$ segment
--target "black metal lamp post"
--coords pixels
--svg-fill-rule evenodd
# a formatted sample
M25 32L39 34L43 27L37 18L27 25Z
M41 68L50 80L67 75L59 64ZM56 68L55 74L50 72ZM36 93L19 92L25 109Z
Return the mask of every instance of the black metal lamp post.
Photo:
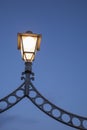
M29 90L30 78L31 80L30 75L34 75L34 73L32 71L32 62L35 58L35 55L38 50L40 50L41 36L41 34L34 34L30 31L25 32L27 33L18 33L18 49L21 50L22 59L25 61L25 72L21 73L24 74L25 74L25 95L28 96L29 94Z
M87 117L83 117L66 111L65 110L58 107L49 101L43 96L39 93L32 83L31 80L33 80L34 73L32 71L32 63L35 58L35 55L38 50L40 50L41 36L41 34L34 34L30 31L25 32L27 33L18 33L18 49L21 50L22 59L25 61L25 70L22 74L22 79L24 79L24 83L21 85L14 91L12 93L1 99L0 100L0 113L1 113L7 110L16 104L21 100L26 97L30 99L33 103L35 105L42 111L49 116L58 121L72 127L82 130L87 130ZM14 98L15 99L11 102L10 98ZM22 92L22 95L18 93ZM4 104L4 107L2 107L2 104ZM65 117L67 118L64 118Z

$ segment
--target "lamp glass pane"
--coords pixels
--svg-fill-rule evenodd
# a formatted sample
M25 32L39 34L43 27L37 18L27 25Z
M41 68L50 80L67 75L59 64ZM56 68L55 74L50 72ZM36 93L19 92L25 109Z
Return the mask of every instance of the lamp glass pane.
M24 53L23 57L24 55L23 59L26 61L32 62L34 59L34 54L32 53Z
M29 36L25 37L27 36L22 36L22 40L23 44L22 42L23 46L23 51L26 52L35 52L37 40L37 37L31 37Z
M37 37L23 36L22 37L21 50L22 58L26 61L32 62L34 59L36 51Z

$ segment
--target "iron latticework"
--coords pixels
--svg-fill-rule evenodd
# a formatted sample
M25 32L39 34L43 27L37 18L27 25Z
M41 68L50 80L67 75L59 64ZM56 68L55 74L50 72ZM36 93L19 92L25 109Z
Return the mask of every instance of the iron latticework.
M26 64L25 62L25 72L21 73L25 75L25 76L21 78L25 80L23 84L17 88L17 89L7 96L1 99L0 102L0 113L1 113L7 110L16 104L21 100L26 97L32 101L34 105L35 105L42 111L49 116L58 121L72 127L82 130L87 130L87 118L85 117L79 116L75 114L73 114L64 110L57 106L52 103L43 96L38 91L34 86L31 81L33 79L32 75L35 75L32 72L32 64L27 62Z

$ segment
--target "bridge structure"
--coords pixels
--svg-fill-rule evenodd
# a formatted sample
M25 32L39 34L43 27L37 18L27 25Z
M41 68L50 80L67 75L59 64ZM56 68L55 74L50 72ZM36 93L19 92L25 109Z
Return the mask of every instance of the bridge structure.
M21 79L25 81L15 90L11 93L5 97L1 99L0 100L0 113L2 113L6 111L15 105L19 102L24 98L26 97L37 107L43 112L47 115L55 120L60 122L71 127L76 128L82 130L87 130L87 117L83 117L72 113L65 110L57 106L44 97L36 88L33 84L32 81L33 79L34 81L34 73L32 71L32 63L28 62L25 62L25 70L22 74L22 75Z

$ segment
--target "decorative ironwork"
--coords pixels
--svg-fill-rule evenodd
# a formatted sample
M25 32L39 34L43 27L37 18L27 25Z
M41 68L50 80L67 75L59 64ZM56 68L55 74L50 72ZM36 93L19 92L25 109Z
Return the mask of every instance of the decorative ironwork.
M12 107L25 97L28 97L33 103L35 105L46 114L54 119L67 125L81 130L87 130L87 119L86 117L82 117L75 114L73 114L62 109L58 107L49 101L43 96L39 93L32 83L30 83L29 88L29 94L27 95L25 95L25 81L21 86L14 91L12 93L5 97L0 100L0 113L1 113L7 110Z
M28 98L41 110L49 116L56 120L65 124L72 127L82 130L87 130L87 119L86 117L82 117L72 113L68 112L64 110L59 107L58 107L49 101L39 93L32 83L30 83L29 91L29 95Z
M1 99L0 100L0 113L1 113L7 110L16 104L25 97L24 93L25 89L25 81L23 84L10 94L7 96Z
M26 76L21 78L25 80L25 81L22 85L17 88L17 89L7 96L1 99L0 100L0 113L1 113L7 110L16 104L21 100L26 97L31 100L34 105L35 105L42 111L49 116L58 121L72 127L82 130L87 130L87 118L85 117L80 116L66 111L57 106L52 103L41 94L38 91L34 86L31 81L33 78L30 76L35 74L32 73L32 64L28 63L25 63L25 72L24 72L21 74Z

